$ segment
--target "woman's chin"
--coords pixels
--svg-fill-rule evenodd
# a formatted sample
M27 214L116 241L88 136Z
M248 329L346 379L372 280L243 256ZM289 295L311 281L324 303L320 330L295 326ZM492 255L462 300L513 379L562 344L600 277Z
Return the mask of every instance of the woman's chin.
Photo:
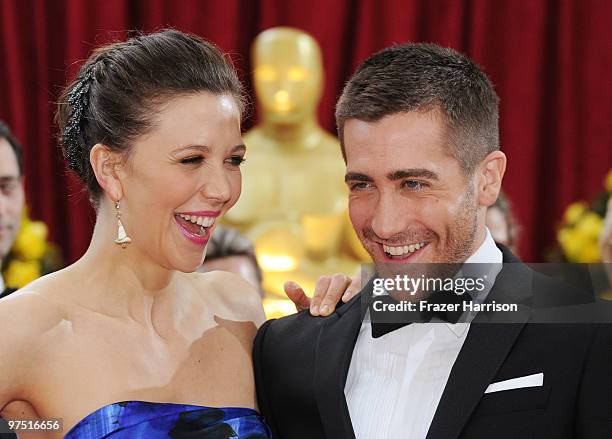
M179 253L174 255L168 259L167 258L168 265L170 269L185 273L192 273L198 270L202 264L204 260L205 252L197 254L192 252L188 254L184 253L183 254Z

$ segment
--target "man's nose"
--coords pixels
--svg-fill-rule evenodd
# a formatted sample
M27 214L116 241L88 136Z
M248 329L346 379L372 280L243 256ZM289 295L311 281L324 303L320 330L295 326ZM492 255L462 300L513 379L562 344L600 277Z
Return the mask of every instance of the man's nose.
M372 220L372 229L377 236L383 239L389 239L404 231L408 220L405 207L400 204L402 200L398 200L391 195L382 195L379 199L374 216Z

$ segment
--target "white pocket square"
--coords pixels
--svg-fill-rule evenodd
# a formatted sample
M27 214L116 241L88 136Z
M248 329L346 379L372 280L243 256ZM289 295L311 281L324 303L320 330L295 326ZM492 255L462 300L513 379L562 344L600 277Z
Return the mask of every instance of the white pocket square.
M519 377L493 383L488 386L484 393L490 393L508 390L523 388L535 387L539 387L543 386L544 374L542 373L535 374Z

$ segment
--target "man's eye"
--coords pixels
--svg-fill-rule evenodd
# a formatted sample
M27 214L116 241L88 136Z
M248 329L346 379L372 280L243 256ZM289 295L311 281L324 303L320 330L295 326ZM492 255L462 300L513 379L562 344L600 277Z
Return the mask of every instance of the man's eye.
M0 185L0 192L2 192L8 194L12 193L17 187L17 184L15 183L5 183Z
M246 160L244 157L240 156L233 156L228 159L229 160L229 164L232 166L238 167L246 161Z
M190 157L180 160L180 163L185 164L194 164L201 163L204 159L204 157L202 156L194 156Z
M370 187L370 183L366 182L357 182L359 183L354 183L349 186L351 191L358 191L367 189Z
M419 190L424 188L425 186L422 182L414 180L405 180L402 184L402 186L411 190Z

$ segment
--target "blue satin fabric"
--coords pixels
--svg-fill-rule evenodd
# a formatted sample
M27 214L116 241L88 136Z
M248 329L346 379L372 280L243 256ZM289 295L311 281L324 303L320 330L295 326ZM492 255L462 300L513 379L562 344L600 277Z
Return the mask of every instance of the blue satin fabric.
M110 404L99 409L84 418L67 433L64 439L100 439L104 438L121 439L160 439L165 438L188 439L227 439L232 438L247 439L268 439L272 437L270 431L261 415L255 409L234 407L230 408L219 408L180 404L136 401L128 401Z

